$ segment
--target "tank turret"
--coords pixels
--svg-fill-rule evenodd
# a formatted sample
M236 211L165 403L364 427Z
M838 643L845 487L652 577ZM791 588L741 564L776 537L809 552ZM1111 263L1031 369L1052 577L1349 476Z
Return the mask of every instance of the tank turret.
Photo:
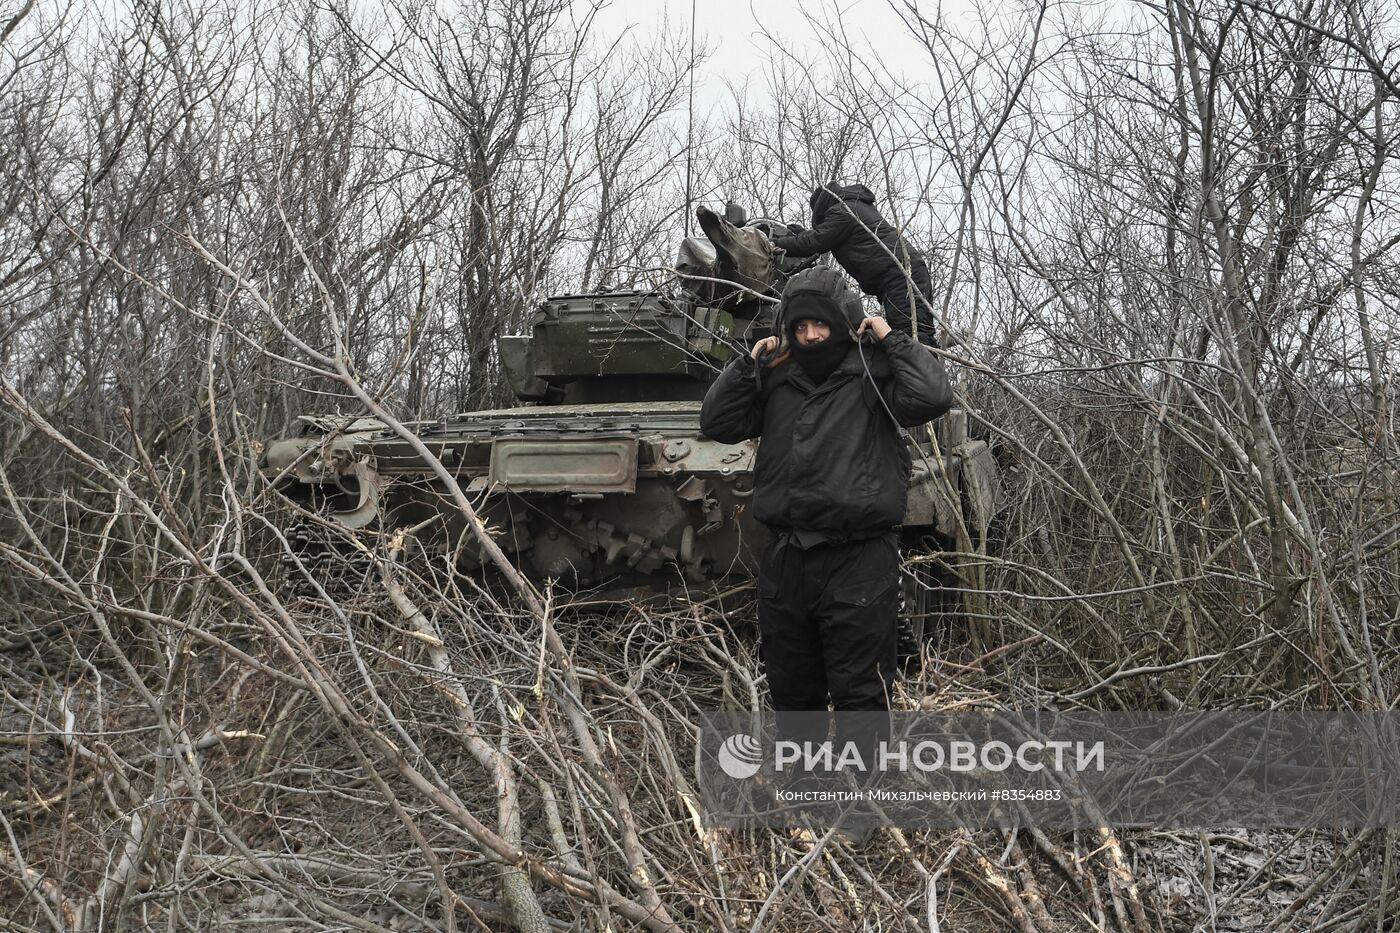
M745 352L757 332L768 332L780 287L796 264L775 262L764 223L744 227L745 212L731 201L723 216L703 206L696 213L705 237L686 238L678 251L676 287L654 292L636 291L564 295L547 298L534 312L529 334L501 336L497 349L511 389L521 403L574 404L702 399L711 381L733 352Z

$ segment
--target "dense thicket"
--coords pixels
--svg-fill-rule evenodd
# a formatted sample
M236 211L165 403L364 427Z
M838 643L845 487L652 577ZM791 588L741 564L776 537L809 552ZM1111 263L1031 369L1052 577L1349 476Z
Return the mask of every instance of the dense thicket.
M1153 708L1220 706L1392 709L1400 695L1400 554L1394 368L1400 313L1400 57L1395 9L1369 0L1180 0L1110 8L1046 3L959 14L895 3L918 60L883 56L837 16L813 19L811 55L774 36L769 68L745 86L701 88L693 135L686 130L691 49L682 31L603 34L589 5L562 0L298 5L156 0L108 10L15 3L0 13L0 683L0 912L14 928L208 929L215 921L282 917L285 928L422 928L751 929L962 928L1388 929L1398 912L1393 831L1267 839L1239 834L895 834L877 855L702 827L690 788L691 714L704 707L762 704L751 629L711 604L636 607L601 621L523 585L511 598L396 563L402 538L377 540L351 589L293 594L283 586L289 508L256 471L261 446L301 412L365 412L405 420L504 401L494 338L521 330L536 300L551 293L663 285L684 223L687 158L697 201L743 201L754 214L800 220L814 182L862 179L929 257L962 401L997 450L1008 497L988 547L968 541L952 556L966 604L900 702Z

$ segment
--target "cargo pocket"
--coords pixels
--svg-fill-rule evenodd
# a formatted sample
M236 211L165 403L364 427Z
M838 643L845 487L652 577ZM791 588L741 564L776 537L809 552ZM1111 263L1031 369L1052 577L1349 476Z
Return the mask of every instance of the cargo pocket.
M865 607L876 606L894 597L898 577L897 573L893 575L883 575L873 578L861 579L847 582L831 590L831 598L834 603L852 606Z

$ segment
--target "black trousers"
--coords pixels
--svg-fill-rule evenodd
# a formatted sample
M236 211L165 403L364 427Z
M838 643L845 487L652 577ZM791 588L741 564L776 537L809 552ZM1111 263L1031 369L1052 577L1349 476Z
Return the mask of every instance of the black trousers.
M763 554L758 582L761 653L781 737L795 741L823 742L829 725L825 717L783 715L788 711L826 711L828 703L840 714L836 738L838 754L846 741L857 741L864 762L871 763L878 742L890 736L889 699L896 672L899 557L897 536L892 530L880 537L801 548L789 534L773 534Z
M916 273L911 277L899 277L888 280L881 287L878 297L891 327L913 336L912 320L918 319L918 342L931 346L937 346L937 326L932 313L932 301L931 284L926 273L922 277Z

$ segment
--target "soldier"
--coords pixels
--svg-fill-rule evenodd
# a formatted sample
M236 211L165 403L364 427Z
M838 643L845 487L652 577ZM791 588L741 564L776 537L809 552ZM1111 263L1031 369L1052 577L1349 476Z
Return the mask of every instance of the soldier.
M775 237L772 245L797 258L831 252L839 264L856 280L865 293L878 297L893 328L914 336L913 321L917 320L917 338L925 344L936 345L937 337L931 310L931 280L924 260L874 206L874 195L864 184L839 185L833 182L813 189L810 199L812 229L804 231L797 227L791 235Z
M897 529L905 514L911 458L901 427L925 423L948 410L953 395L940 359L879 317L864 318L860 299L838 270L824 265L798 274L786 284L778 314L778 332L731 362L708 391L701 412L701 433L726 444L760 436L753 501L754 515L771 533L761 558L757 584L762 658L780 731L798 741L822 742L826 735L803 735L781 711L834 710L868 714L843 717L837 745L856 740L867 765L875 743L889 735L889 693L895 676L899 563Z

